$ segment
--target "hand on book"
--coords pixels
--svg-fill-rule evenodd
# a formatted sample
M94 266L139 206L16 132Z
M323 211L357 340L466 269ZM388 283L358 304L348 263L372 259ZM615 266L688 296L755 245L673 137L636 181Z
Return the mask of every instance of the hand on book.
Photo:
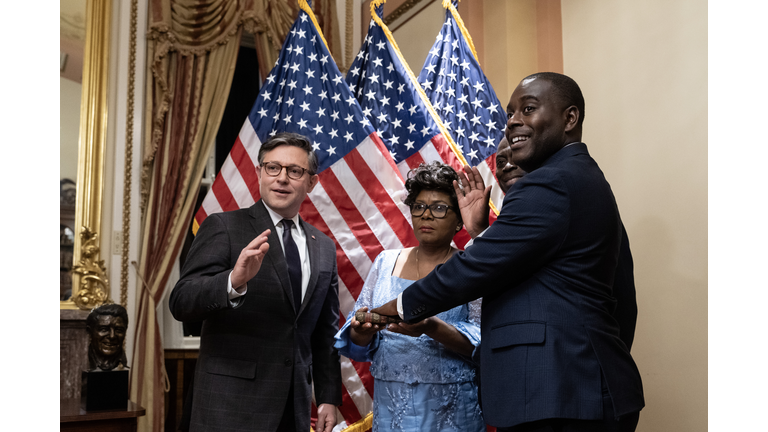
M351 328L350 335L352 342L359 346L365 346L369 344L376 333L386 328L387 323L383 322L375 323L370 320L366 322L364 318L368 311L368 307L363 307L357 311L351 318L350 327ZM363 320L359 320L358 317L362 312Z

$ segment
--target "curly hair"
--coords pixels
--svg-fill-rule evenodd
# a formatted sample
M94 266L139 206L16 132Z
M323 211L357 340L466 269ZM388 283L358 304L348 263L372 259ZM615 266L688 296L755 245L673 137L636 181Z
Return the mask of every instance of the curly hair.
M462 221L461 215L458 209L458 199L453 186L453 180L459 181L459 177L455 170L450 166L436 161L427 164L423 163L409 172L405 185L408 194L404 200L404 204L411 206L415 201L418 196L423 190L444 192L449 196L451 205L460 222Z

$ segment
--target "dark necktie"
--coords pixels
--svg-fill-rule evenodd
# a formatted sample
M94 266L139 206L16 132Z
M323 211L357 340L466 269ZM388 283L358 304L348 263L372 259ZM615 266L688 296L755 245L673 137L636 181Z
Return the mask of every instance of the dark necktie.
M301 304L301 295L302 289L301 285L302 275L300 255L296 244L291 233L291 229L293 225L293 221L288 219L282 219L283 229L282 237L286 260L293 293L295 307L297 312Z

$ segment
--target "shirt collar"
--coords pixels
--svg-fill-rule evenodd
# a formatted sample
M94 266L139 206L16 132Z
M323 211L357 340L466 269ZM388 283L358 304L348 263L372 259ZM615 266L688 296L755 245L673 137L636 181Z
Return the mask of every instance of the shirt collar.
M273 223L273 225L277 227L280 222L285 218L277 213L273 210L262 200L264 206L268 212ZM297 214L290 218L286 218L293 221L294 224L298 229L299 225L299 215Z

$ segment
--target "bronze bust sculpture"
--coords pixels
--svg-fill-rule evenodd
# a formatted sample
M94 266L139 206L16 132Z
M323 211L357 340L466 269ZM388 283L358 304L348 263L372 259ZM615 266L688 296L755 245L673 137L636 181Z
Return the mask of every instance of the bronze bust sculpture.
M90 370L100 369L106 371L114 369L120 365L127 368L127 361L123 346L128 323L128 316L125 308L117 304L109 304L93 309L86 320L86 329L90 336L90 341L88 357Z

